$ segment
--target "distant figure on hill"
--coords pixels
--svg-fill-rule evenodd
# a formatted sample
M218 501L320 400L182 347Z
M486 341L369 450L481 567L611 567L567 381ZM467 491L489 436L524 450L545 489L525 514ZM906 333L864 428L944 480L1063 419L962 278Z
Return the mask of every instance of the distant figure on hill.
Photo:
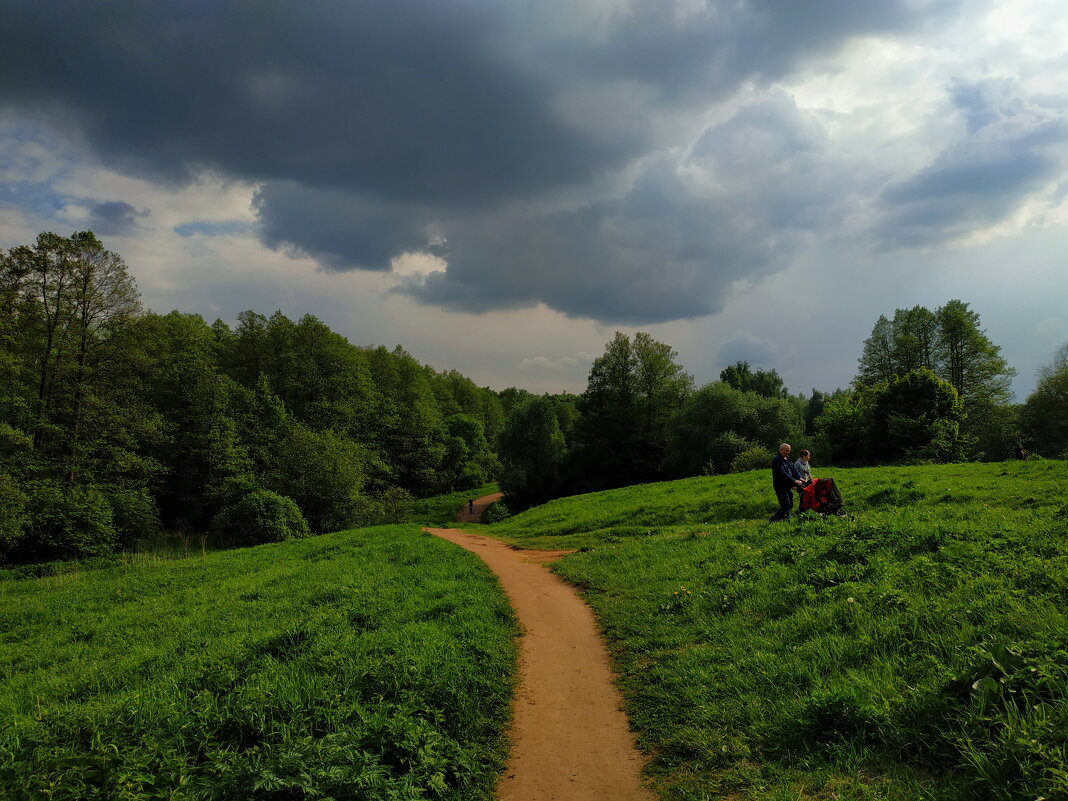
M769 522L777 522L790 519L793 502L793 490L801 485L802 481L797 470L788 458L792 449L788 443L781 443L778 453L771 462L773 485L780 507L776 514L769 518Z
M810 450L802 449L799 453L799 459L793 464L803 482L808 483L813 479L809 463L811 456Z
M473 514L474 510L473 506L474 502L474 500L469 498L468 503L468 508L469 514Z
M1017 460L1025 460L1027 457L1027 452L1020 443L1017 443L1014 450L1014 455Z

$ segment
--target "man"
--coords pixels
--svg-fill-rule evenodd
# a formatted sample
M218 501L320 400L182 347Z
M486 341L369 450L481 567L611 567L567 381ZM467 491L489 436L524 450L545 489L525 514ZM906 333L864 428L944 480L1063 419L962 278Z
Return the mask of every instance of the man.
M793 502L792 491L803 483L797 470L789 459L792 448L788 443L781 443L778 453L773 459L771 465L774 490L778 499L780 508L776 514L769 518L769 522L777 522L790 519Z

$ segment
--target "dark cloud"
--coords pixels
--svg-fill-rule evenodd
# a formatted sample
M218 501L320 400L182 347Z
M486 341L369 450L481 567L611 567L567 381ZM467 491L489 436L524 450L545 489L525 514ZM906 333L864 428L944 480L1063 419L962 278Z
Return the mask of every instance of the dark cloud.
M762 369L768 368L774 364L777 355L770 344L766 341L743 337L730 340L722 345L719 350L719 363L725 366L742 361L749 363L752 367Z
M817 163L832 156L815 123L774 93L705 133L691 153L685 152L710 104L748 86L767 86L809 56L829 52L854 35L904 32L955 14L960 0L857 2L853 0L715 0L694 4L646 0L586 4L551 0L541 4L422 0L320 0L314 3L131 3L126 0L16 0L7 4L0 46L0 108L64 132L116 169L159 180L185 182L204 170L257 183L258 235L269 246L310 254L330 269L389 269L390 259L406 251L441 251L450 267L402 289L427 303L477 310L544 303L569 315L643 323L703 315L719 310L730 282L779 270L820 226L837 224L845 189L835 170ZM900 215L925 192L922 175L886 195Z
M136 219L144 218L151 214L149 210L138 210L128 203L121 201L108 201L96 204L90 211L88 224L91 230L100 235L118 235L127 233L137 226Z
M952 96L965 124L965 132L959 140L950 143L933 162L913 175L888 187L880 197L884 216L878 232L884 244L892 246L923 246L957 239L1009 217L1025 200L1053 190L1065 168L1064 148L1068 140L1068 116L1065 109L1037 103L1023 97L1005 80L978 84L960 84L952 88Z
M741 108L737 114L707 132L689 156L680 161L666 156L648 163L624 194L567 211L541 215L531 213L503 214L446 225L448 270L408 281L402 290L422 301L459 309L504 308L543 302L570 316L641 325L718 312L733 281L765 275L788 264L815 231L837 226L847 194L838 183L833 154L818 127L783 94Z

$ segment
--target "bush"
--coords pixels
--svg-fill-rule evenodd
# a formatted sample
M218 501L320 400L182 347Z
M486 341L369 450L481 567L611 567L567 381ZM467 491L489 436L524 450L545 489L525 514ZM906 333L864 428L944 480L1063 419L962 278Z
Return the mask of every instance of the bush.
M410 492L401 487L390 487L381 493L375 500L377 515L374 524L402 523L408 522L411 516L414 499Z
M256 490L246 495L234 504L226 507L216 516L212 524L212 533L230 545L245 546L284 541L308 536L310 532L306 521L297 505L292 499L267 490Z
M484 486L488 481L488 476L486 470L480 465L470 461L464 468L456 483L455 489L459 491L474 489Z
M112 510L114 527L122 545L128 547L149 541L157 535L160 529L159 515L155 503L146 488L137 489L114 488L107 492L107 498Z
M15 561L36 561L65 560L104 555L114 551L118 543L111 506L99 487L83 486L68 487L55 482L30 482L25 488L27 495L26 507L35 511L26 516L23 535L15 545L12 556Z
M733 431L724 431L716 436L712 441L709 448L711 465L716 474L724 474L730 472L734 461L740 454L755 447L751 441Z
M758 446L749 448L735 457L731 464L730 472L737 473L769 468L773 457L771 453L766 449Z
M14 546L23 533L24 514L27 497L20 489L17 482L10 476L6 474L0 474L0 557Z
M511 512L506 504L501 501L496 501L485 508L482 513L479 522L486 524L490 524L503 521L511 516Z

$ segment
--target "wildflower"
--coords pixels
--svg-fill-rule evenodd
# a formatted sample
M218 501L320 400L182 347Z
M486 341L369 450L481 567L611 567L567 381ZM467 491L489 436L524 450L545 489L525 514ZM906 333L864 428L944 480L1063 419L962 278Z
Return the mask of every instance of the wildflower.
M848 597L847 599L847 603L854 603L855 601L856 600L852 597Z

